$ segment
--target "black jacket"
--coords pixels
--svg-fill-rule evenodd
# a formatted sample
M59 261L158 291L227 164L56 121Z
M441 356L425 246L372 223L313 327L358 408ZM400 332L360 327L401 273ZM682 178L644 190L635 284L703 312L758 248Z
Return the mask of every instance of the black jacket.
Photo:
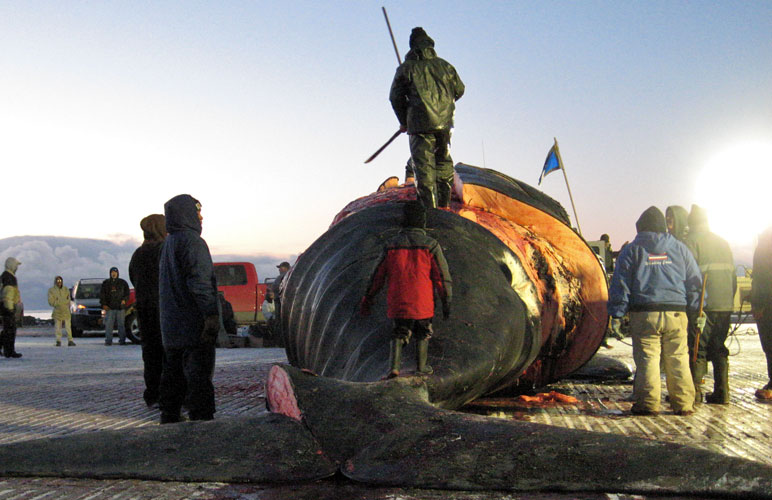
M141 310L154 309L159 309L159 262L163 241L152 241L146 240L140 247L136 249L131 259L129 266L129 277L135 289L137 307Z
M218 314L217 302L218 298L216 278L210 252L206 243L200 236L202 228L197 212L198 201L189 195L178 195L164 204L167 233L161 252L159 282L161 322L162 335L164 348L178 348L193 347L199 344L205 317Z
M100 293L100 305L109 307L112 310L116 310L125 309L126 303L129 299L130 289L126 281L118 277L117 279L109 278L103 281Z

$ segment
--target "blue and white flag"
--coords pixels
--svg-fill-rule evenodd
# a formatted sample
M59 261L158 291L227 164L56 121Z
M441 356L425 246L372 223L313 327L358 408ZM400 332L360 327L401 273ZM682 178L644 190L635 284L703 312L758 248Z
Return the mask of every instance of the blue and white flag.
M543 169L539 178L538 185L539 185L544 177L548 174L552 172L557 170L562 169L558 152L558 147L556 142L549 151L544 164Z

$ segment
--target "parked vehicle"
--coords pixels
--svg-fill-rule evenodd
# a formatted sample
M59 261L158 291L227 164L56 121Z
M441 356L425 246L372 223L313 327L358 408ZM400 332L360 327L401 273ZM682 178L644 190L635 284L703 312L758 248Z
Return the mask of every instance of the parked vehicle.
M266 295L267 283L259 283L257 272L253 264L249 262L219 262L214 264L216 277L219 291L223 292L225 298L232 306L237 326L253 325L266 322L262 314L261 308Z
M84 331L104 330L104 312L101 308L99 300L103 278L79 279L71 290L71 306L72 320L71 324L73 337L81 337ZM135 294L134 289L130 289L130 295L126 310L125 323L127 338L137 345L141 340L141 335L138 324L135 303Z

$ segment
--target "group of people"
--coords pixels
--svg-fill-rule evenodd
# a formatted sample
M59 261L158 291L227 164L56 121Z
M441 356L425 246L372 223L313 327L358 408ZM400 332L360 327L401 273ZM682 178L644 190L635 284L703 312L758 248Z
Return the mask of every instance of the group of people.
M142 350L146 387L144 398L148 406L159 405L161 425L182 421L181 409L185 404L190 420L212 420L215 412L214 387L212 381L215 363L215 346L221 323L217 285L212 258L208 246L201 236L203 219L200 202L191 196L183 193L164 203L164 215L154 214L144 217L140 223L144 237L143 244L134 252L129 265L129 274L135 289L137 310L142 337Z
M633 413L643 415L659 413L661 391L660 374L661 366L665 371L670 405L676 414L688 415L694 412L695 404L703 403L702 382L710 362L713 368L714 390L703 400L712 404L729 404L728 353L725 343L729 330L737 283L732 253L727 242L709 229L706 210L694 204L690 212L679 206L668 207L665 214L656 207L649 207L636 222L637 236L622 248L614 265L607 308L611 319L611 330L620 336L622 319L628 313L636 372L633 393Z
M9 358L21 358L22 354L16 351L16 339L19 309L22 302L16 275L21 262L14 257L8 257L5 262L5 269L0 278L1 299L0 308L0 316L2 316L2 332L0 332L0 348L4 357ZM70 295L69 289L63 286L63 280L61 276L55 276L54 284L48 291L48 302L53 307L52 316L55 325L56 345L61 347L61 330L63 325L67 333L69 346L75 346L72 336L71 328Z
M119 336L119 345L126 345L125 315L130 295L130 289L127 282L119 277L119 271L117 267L112 267L109 271L109 277L102 283L99 296L100 306L104 312L103 317L105 332L105 345L112 346L113 332L117 326ZM76 346L72 332L72 319L70 306L71 296L71 290L64 286L62 276L55 276L54 284L48 291L48 302L52 309L52 319L54 324L55 346L62 347L62 329L67 334L67 347Z
M727 336L736 285L733 257L727 242L709 230L705 210L695 205L690 212L679 206L668 207L665 214L655 206L646 209L636 223L637 237L620 251L616 260L605 263L612 274L608 305L612 331L619 335L623 316L629 315L636 370L633 413L645 415L660 412L660 368L665 370L670 404L677 415L689 415L703 399L701 385L709 360L713 364L714 388L706 402L726 405L729 401ZM418 201L405 204L401 232L387 245L359 307L362 315L369 315L373 298L388 281L387 314L394 322L388 379L400 375L401 349L414 336L417 340L417 374L433 373L427 362L434 310L434 291L441 299L444 318L450 316L451 277L439 243L424 232L427 209L450 207L453 176L450 139L456 100L463 96L465 88L454 67L435 53L433 40L418 26L411 31L409 51L390 85L390 100L402 132L409 133L411 157L406 168L406 183L415 183ZM215 412L213 374L215 359L215 343L220 327L217 284L210 252L202 237L201 203L189 195L178 195L164 204L164 215L154 214L141 220L144 242L133 254L128 272L136 291L146 383L145 400L148 405L160 404L162 424L180 421L183 403L191 420L210 420ZM772 390L772 229L761 239L754 259L753 308L767 358L770 382L765 389ZM112 324L118 322L120 344L126 342L121 314L128 299L128 286L114 267L102 288L102 305L105 311L106 345L112 342ZM19 300L15 272L21 262L9 257L2 278L3 355L19 358L14 348L15 331L14 308ZM59 276L48 294L55 322L65 324L69 345L73 345L69 324L69 296ZM277 290L290 264L281 263L279 276L262 308L266 319L279 314L281 303ZM56 345L61 345L58 325Z

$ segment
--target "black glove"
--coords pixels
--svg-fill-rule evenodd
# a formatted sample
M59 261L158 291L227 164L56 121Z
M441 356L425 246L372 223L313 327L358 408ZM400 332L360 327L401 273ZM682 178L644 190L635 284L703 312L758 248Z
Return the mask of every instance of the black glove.
M448 319L450 315L450 303L445 302L447 303L443 303L442 308L443 319Z
M209 344L214 344L216 340L219 333L220 327L219 315L213 315L205 317L203 329L201 335L201 339L202 343Z

